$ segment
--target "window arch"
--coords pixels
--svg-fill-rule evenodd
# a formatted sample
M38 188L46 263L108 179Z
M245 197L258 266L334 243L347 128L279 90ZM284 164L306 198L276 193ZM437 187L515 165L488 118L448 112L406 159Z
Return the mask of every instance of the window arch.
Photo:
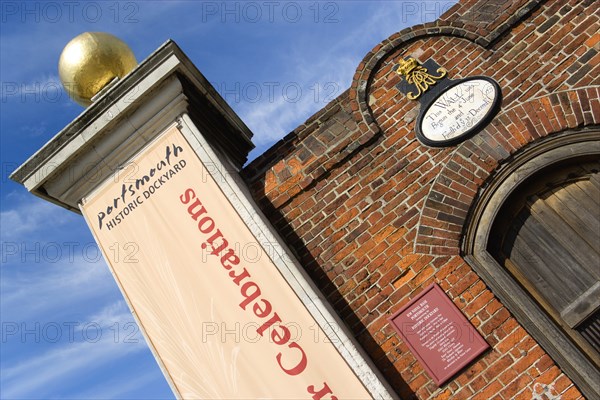
M600 320L597 301L600 286L597 259L600 245L595 225L599 218L600 208L594 205L597 187L600 187L598 160L600 156L600 131L567 132L549 137L531 145L509 162L503 165L482 190L471 211L462 246L464 257L525 328L588 397L600 398L599 339ZM577 202L586 203L592 216L586 216L580 205L569 204L575 211L566 208L559 201L571 202L579 195Z

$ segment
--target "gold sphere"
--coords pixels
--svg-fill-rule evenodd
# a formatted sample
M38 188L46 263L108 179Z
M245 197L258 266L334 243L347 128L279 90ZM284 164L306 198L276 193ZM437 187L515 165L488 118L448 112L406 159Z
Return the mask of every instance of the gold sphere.
M137 62L132 51L122 40L111 34L100 32L85 32L71 40L62 51L59 62L59 76L64 87L69 96L80 105L87 107L92 103L91 98L95 95L116 77L121 78L137 66Z

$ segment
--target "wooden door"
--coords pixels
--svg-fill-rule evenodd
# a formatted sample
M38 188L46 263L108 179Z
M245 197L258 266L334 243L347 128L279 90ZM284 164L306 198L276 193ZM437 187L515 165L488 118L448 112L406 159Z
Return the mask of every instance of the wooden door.
M502 209L493 226L489 251L518 281L598 367L600 364L600 163L588 160L552 168L530 179L513 195Z

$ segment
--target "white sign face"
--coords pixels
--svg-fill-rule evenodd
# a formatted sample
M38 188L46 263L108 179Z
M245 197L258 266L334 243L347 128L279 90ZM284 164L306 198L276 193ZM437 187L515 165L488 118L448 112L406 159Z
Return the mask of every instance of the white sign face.
M432 142L425 144L440 145L449 144L471 133L488 117L498 98L499 90L491 81L480 78L476 78L463 81L443 92L429 107L422 116L420 124L420 131L426 142Z

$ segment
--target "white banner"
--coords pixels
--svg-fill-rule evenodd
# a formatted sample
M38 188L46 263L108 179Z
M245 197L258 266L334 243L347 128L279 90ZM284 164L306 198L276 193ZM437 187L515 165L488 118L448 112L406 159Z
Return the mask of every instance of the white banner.
M174 126L163 133L122 169L86 199L81 208L120 286L158 358L179 396L186 398L241 399L366 399L371 397L275 266L267 252L257 241L178 129Z

